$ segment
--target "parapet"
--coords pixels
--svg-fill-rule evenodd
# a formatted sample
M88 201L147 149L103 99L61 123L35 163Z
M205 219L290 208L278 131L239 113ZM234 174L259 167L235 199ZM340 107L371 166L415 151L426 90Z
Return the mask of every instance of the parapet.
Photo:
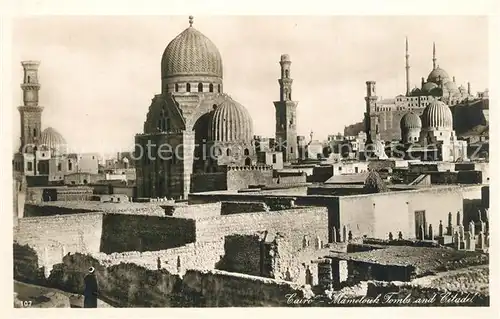
M249 166L241 165L228 165L227 167L227 171L232 171L230 170L237 171L254 171L258 170L259 171L271 171L273 170L273 166L271 165L253 165Z

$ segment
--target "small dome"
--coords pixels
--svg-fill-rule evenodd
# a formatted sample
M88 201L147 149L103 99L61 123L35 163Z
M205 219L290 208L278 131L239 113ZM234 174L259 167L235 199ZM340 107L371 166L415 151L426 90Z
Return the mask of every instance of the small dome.
M124 157L122 160L123 163L129 163L129 161L127 157Z
M412 112L407 112L401 119L400 124L401 130L415 129L419 129L422 127L422 123L420 118L417 114Z
M66 141L62 135L53 128L52 127L48 127L41 133L39 145L44 146L52 150L63 152L67 149L67 145Z
M422 85L422 91L425 92L429 93L434 89L438 87L438 85L436 83L432 82L427 82Z
M433 82L437 84L438 84L441 82L445 83L449 80L449 76L446 71L442 69L439 67L435 68L437 69L432 70L427 79L428 82Z
M210 137L212 141L227 142L234 142L238 141L243 142L251 142L253 135L253 125L251 117L246 108L231 98L227 97L222 103L217 106L213 112L210 127Z
M455 82L451 81L449 81L444 84L444 90L447 91L452 94L460 92Z
M438 129L452 129L453 125L453 118L452 113L449 107L444 103L440 101L436 100L432 100L429 104L424 110L422 116L422 126L427 129L431 128Z
M212 41L205 36L201 32L190 26L171 41L166 48L163 54L161 64L161 70L162 78L166 78L179 75L210 76L221 78L223 77L222 59L219 51Z

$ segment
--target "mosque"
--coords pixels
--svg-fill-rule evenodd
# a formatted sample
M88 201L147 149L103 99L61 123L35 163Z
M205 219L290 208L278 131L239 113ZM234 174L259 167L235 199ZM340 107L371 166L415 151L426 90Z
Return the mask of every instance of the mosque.
M210 39L193 27L193 17L189 16L189 26L171 41L164 50L161 62L161 93L154 96L146 116L143 132L135 135L136 155L136 180L138 197L166 197L179 199L186 198L190 192L204 186L203 190L215 190L225 188L231 183L241 188L247 187L250 183L265 183L273 173L273 165L280 159L286 162L293 162L298 156L296 126L296 112L297 102L292 100L292 80L290 76L290 57L284 53L280 58L281 74L279 79L280 99L274 103L276 112L276 145L275 152L268 150L270 156L259 156L253 133L253 121L247 109L224 91L222 58L220 52Z
M23 94L23 105L18 107L20 113L21 127L20 146L18 151L14 154L13 163L13 168L14 174L20 174L28 177L29 180L38 185L63 184L64 180L64 176L75 173L84 173L97 174L98 159L96 154L68 154L68 146L64 138L58 131L51 127L46 128L42 132L42 114L44 107L39 105L39 91L41 87L38 77L39 61L21 61L24 72L24 78L21 87Z
M376 94L375 81L367 81L366 110L364 124L368 139L375 141L377 138L384 141L393 141L401 139L400 123L404 115L408 112L412 112L421 117L426 107L438 101L454 109L452 120L463 116L472 117L464 114L473 114L473 125L481 124L485 125L488 121L487 103L483 103L488 97L488 90L481 92L476 96L472 95L470 82L467 83L467 88L463 85L457 86L455 77L450 77L448 73L437 64L436 47L433 43L432 69L426 79L422 77L420 88L415 87L411 90L410 79L410 71L408 39L406 39L405 63L406 77L406 93L391 99L379 99Z

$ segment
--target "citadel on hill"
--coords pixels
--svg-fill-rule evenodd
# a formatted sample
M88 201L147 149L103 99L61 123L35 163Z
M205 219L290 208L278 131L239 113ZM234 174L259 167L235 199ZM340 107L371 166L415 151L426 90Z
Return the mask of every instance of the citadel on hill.
M470 154L474 143L455 132L463 108L484 116L473 118L487 127L487 92L475 97L464 86L459 87L437 63L420 88L410 89L408 43L406 93L390 101L378 99L375 81L366 81L366 112L362 130L350 135L331 135L326 143L298 135L290 54L281 54L276 67L278 76L275 137L262 137L253 135L253 120L243 105L224 91L222 58L215 44L193 26L193 18L189 16L189 26L167 44L161 59L161 92L153 96L141 131L134 136L136 149L102 162L96 154L70 154L63 137L53 128L42 130L42 107L38 105L38 62L24 61L23 104L19 109L21 120L21 146L13 159L14 279L81 295L85 275L92 266L99 285L99 298L116 307L342 306L343 297L369 299L390 291L414 300L445 291L468 300L461 304L432 301L429 306L489 306L489 154ZM287 296L319 301L297 305ZM34 299L37 308L55 295ZM26 296L19 295L14 298L20 304Z

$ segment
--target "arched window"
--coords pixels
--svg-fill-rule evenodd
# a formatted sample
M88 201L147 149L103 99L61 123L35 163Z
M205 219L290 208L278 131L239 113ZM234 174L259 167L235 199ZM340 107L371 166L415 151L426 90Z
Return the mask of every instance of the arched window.
M293 153L293 147L290 147L290 153Z
M249 149L247 148L245 148L244 153L245 156L248 156L249 154Z
M246 166L250 166L251 164L251 159L247 157L245 160L245 164Z
M288 93L288 99L291 100L291 93Z
M222 85L218 84L218 93L221 93L221 86Z
M30 83L31 78L28 74L27 79L27 83Z
M231 150L229 148L226 150L226 154L227 156L231 156Z
M204 84L200 83L198 85L198 92L203 92L203 85Z
M37 130L35 127L33 130L33 136L36 137L37 135Z
M179 90L179 86L176 82L175 87L175 92L178 92Z
M187 83L186 86L186 92L191 92L191 87L190 83Z
M72 171L72 163L69 159L68 161L68 170L71 171Z
M214 88L212 83L210 83L209 86L209 92L213 92L213 90Z
M289 78L289 70L285 70L285 78Z

